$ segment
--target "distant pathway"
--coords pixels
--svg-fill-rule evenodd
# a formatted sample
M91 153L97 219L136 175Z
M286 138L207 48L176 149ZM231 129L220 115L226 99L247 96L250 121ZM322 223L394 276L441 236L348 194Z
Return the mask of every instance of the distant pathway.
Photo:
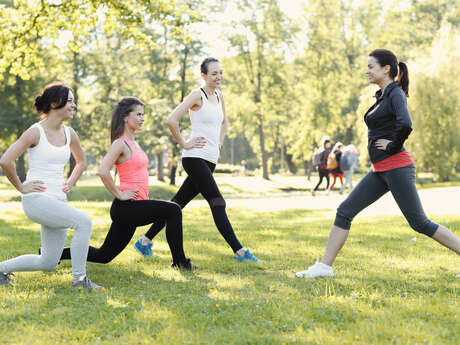
M278 193L272 196L262 196L258 198L249 198L239 199L227 198L227 207L240 207L249 208L259 212L301 208L322 210L320 209L328 209L335 210L338 206L345 198L347 194L341 195L335 192L328 196L323 193L314 197L310 195L294 193L292 195L282 196ZM419 192L425 211L427 215L460 214L460 187L449 187L445 188L437 188L421 190ZM360 213L363 215L388 215L401 214L399 209L391 194L387 194ZM197 207L207 205L206 201L202 200L195 200L191 202L190 207Z

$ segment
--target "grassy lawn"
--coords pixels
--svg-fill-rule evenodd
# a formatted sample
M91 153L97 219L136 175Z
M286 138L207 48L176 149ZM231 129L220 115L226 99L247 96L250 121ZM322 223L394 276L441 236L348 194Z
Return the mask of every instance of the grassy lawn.
M0 344L319 344L460 344L460 298L459 257L409 229L402 216L357 218L348 241L336 262L336 278L308 280L294 278L294 272L306 268L323 252L333 215L332 211L311 211L303 209L258 214L247 209L230 208L228 213L240 240L265 262L258 264L238 263L214 226L211 214L207 208L184 209L184 243L187 254L201 270L191 273L183 273L169 268L171 259L163 231L156 240L154 250L156 258L148 260L140 258L131 245L146 228L140 228L126 250L108 265L87 264L88 276L94 281L106 287L105 292L89 292L70 289L71 267L69 262L62 262L55 272L17 272L14 286L0 288ZM39 226L26 218L19 201L8 201L16 194L0 183L2 199L0 225L0 261L25 253L35 253L40 243ZM73 201L74 206L87 212L93 219L92 245L101 244L109 227L109 201ZM432 219L450 227L456 234L460 235L460 216L439 216ZM81 185L98 200L102 200L99 186L88 183Z

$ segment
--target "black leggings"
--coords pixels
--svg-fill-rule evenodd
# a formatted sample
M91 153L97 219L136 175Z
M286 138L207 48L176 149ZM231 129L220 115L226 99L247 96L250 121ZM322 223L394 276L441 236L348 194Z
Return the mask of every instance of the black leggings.
M334 225L346 230L350 229L353 218L362 210L377 200L386 193L390 191L411 227L416 231L432 237L438 228L438 224L432 222L426 217L417 192L415 182L415 169L414 165L408 166L387 171L375 173L371 171L366 175L352 191L346 199L342 202L338 208Z
M108 263L114 259L128 244L132 238L137 227L146 225L156 222L161 222L166 223L166 238L169 245L174 263L178 263L185 262L186 259L183 248L182 219L182 213L180 208L177 204L167 201L150 200L122 201L114 199L110 210L110 214L112 221L109 231L101 247L97 248L90 246L88 253L87 261L99 263ZM65 248L60 260L67 260L71 259L70 248Z
M219 231L234 252L239 250L243 247L238 240L228 219L226 212L226 204L224 199L220 192L212 174L216 165L201 158L191 158L187 157L182 159L182 164L188 175L178 191L171 200L176 203L183 209L198 193L202 194L209 204L216 225ZM165 221L159 221L154 223L145 236L152 240L161 230L165 226Z
M319 176L319 181L315 188L314 187L314 191L318 190L318 189L322 182L324 177L326 178L327 183L326 190L328 189L330 181L329 176L329 170L327 169L318 168Z

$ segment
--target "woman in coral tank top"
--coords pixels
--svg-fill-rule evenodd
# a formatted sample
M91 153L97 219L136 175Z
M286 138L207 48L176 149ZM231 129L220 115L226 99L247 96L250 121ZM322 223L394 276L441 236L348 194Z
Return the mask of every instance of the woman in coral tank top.
M110 211L112 224L101 248L89 247L88 261L99 263L109 263L124 249L132 238L137 227L160 221L166 222L166 238L172 254L172 267L190 270L195 268L185 256L183 248L182 221L181 208L173 202L148 199L148 157L135 140L135 132L142 129L144 118L144 104L138 99L134 97L125 97L118 103L113 112L111 123L111 137L112 145L100 164L99 175L105 186L115 196ZM117 168L121 186L116 186L110 172L114 164ZM70 259L70 251L66 248L63 253L61 259Z

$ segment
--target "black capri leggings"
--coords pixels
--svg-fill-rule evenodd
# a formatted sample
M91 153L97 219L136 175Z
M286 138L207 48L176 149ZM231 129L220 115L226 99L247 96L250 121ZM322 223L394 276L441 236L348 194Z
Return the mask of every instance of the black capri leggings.
M236 236L226 213L226 204L224 198L220 192L213 176L213 172L216 165L210 162L200 158L193 158L187 157L182 159L182 164L188 176L186 178L178 191L171 200L183 208L200 192L210 205L214 221L219 231L234 252L239 251L242 247ZM151 240L158 234L165 225L164 221L160 221L153 224L149 231L144 235Z
M317 191L323 180L323 178L326 178L327 183L326 187L326 191L329 187L330 180L329 177L329 170L327 169L318 168L319 177L319 181L316 186L315 185L314 191Z
M114 198L110 211L112 222L109 231L101 247L97 248L90 246L88 253L87 261L98 263L108 263L114 259L128 244L132 238L137 227L146 225L156 222L161 221L166 224L166 238L172 254L173 263L184 263L186 259L183 248L182 217L182 213L180 207L176 204L168 201L150 200L122 201ZM60 260L67 260L71 258L70 253L70 248L65 248Z
M411 227L416 231L432 238L439 225L431 221L426 217L417 192L415 182L415 169L414 165L408 166L387 171L375 173L371 171L365 176L342 203L338 207L334 225L346 230L350 229L353 218L362 210L377 200L387 192L391 192L398 205Z

